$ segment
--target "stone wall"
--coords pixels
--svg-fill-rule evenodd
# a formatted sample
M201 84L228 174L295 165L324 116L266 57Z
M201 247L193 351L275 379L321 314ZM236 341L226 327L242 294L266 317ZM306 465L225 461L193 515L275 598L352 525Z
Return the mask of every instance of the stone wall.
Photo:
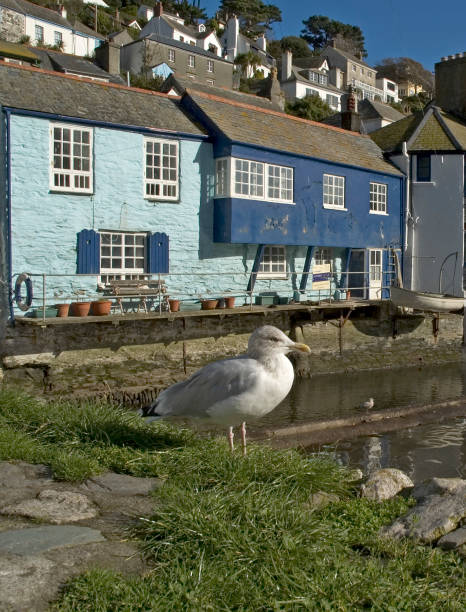
M36 392L63 394L105 394L125 391L136 395L142 390L162 388L211 361L235 355L245 351L250 333L258 326L266 324L275 325L298 340L306 342L312 349L311 355L297 358L296 366L298 375L306 377L324 373L403 366L413 366L459 360L462 355L462 317L455 315L443 315L437 320L432 315L395 317L385 305L382 309L376 307L356 309L342 326L338 310L315 309L311 311L281 308L205 315L191 313L185 316L138 317L134 315L100 321L72 320L59 324L42 326L38 324L20 323L9 329L2 347L2 363L4 370L4 384Z
M11 42L18 42L25 33L25 17L19 13L10 10L0 6L0 39L2 39Z

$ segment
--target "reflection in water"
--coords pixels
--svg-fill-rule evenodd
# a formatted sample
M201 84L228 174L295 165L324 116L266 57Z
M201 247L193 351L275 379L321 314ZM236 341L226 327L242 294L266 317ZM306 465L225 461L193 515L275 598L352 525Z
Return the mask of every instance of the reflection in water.
M250 425L255 431L316 420L336 418L358 414L365 410L358 406L369 397L373 397L376 410L434 403L465 397L465 368L462 362L447 365L320 376L312 379L298 379L288 398L278 407L261 420ZM466 477L466 418L456 418L446 423L425 425L377 436L364 437L334 445L327 445L324 449L333 450L341 461L360 467L366 472L383 467L396 467L403 470L416 482L435 476L444 477Z

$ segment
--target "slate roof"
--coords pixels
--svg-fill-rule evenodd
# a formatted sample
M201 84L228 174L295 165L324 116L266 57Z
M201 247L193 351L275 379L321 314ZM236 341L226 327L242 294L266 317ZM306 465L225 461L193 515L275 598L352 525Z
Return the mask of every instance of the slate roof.
M180 31L193 38L200 39L206 38L210 34L212 33L212 30L201 32L195 27L182 24L175 20L175 17L171 18L167 14L163 14L161 17L169 26Z
M157 93L106 83L95 82L29 67L14 66L0 62L0 104L7 107L48 113L65 117L85 119L109 123L157 129L175 132L182 132L197 136L205 135L204 131L188 118L180 105L179 100Z
M113 83L124 84L123 79L118 75L111 75L100 67L91 61L87 60L82 57L63 53L46 49L35 48L35 52L40 60L40 68L47 70L52 70L65 73L71 73L95 78L104 79Z
M365 99L358 102L358 111L361 117L369 119L370 118L379 118L394 122L404 118L405 115L387 104L381 102Z
M199 83L187 78L183 78L172 73L165 81L162 86L162 91L167 92L173 88L180 96L188 89L210 95L214 95L224 99L260 107L271 110L274 108L270 99L251 94L240 92L238 90L226 89Z
M355 56L347 52L342 50L337 47L328 47L322 51L322 55L325 56L325 52L327 49L331 49L344 57L348 60L355 63L362 65L368 68L369 68L375 72L373 68L363 60L358 58Z
M98 39L104 40L105 38L93 30L92 30L83 24L77 21L72 25L68 20L64 18L57 12L47 8L32 3L25 0L0 0L0 6L7 8L25 15L28 15L39 19L81 32Z
M466 150L466 124L462 122L435 106L431 105L422 111L417 112L406 118L371 133L370 137L386 152L401 152L402 144L405 140L409 151L445 151Z
M167 45L173 47L182 49L189 52L193 54L202 55L207 57L211 59L215 59L218 61L222 61L231 64L233 63L228 60L223 58L210 51L202 49L201 47L196 46L154 33L152 33L142 39L139 39L137 42L141 40L150 40L159 43Z
M187 94L194 104L220 132L224 134L229 140L299 155L307 156L395 175L401 175L400 171L384 159L382 151L369 137L281 113L227 100L214 96L200 93L189 89Z

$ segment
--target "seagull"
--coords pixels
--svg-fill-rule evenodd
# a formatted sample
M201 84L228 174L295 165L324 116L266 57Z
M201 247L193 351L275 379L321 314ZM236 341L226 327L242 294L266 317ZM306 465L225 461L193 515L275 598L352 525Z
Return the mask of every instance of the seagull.
M229 427L228 437L230 449L234 450L233 427L241 423L241 431L243 454L246 455L246 419L262 417L273 410L288 394L292 386L294 378L294 369L286 354L292 351L311 353L310 348L305 344L294 342L277 327L266 325L256 329L249 338L247 353L235 357L210 363L196 372L186 380L175 384L161 392L155 401L141 410L140 414L148 420L152 420L157 417L178 416L206 418Z
M374 407L374 398L370 397L368 400L360 404L360 408L363 408L368 410Z

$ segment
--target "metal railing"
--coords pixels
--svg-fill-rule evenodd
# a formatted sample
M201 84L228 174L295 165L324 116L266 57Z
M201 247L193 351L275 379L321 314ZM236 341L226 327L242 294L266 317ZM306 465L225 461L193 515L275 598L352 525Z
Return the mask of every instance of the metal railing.
M163 275L143 274L146 280L165 280L168 292L146 297L160 314L165 311L168 298L190 301L222 296L244 297L246 306L252 311L257 296L287 294L286 297L293 302L308 301L316 303L342 301L350 299L365 300L374 299L379 300L388 298L384 294L392 284L394 273L384 271L377 287L371 287L370 271L353 272L333 271L329 274L328 286L313 289L312 284L313 270L304 273L288 272L285 279L272 279L262 278L260 273L243 273L235 271L217 273L205 272L172 272ZM38 293L40 297L33 297L33 302L39 301L43 321L46 317L47 304L72 301L76 302L102 299L102 285L99 281L101 274L81 274L27 273L33 283L33 294ZM193 279L215 279L216 285L221 277L235 279L233 283L237 288L211 290L204 287L202 289L193 287ZM105 295L105 299L115 299L120 296L125 302L131 302L139 296L125 295L121 296ZM71 279L68 289L59 286L51 279ZM306 275L310 286L303 290L299 288L300 281ZM242 282L246 286L252 277L252 290L239 288ZM180 279L190 279L184 283L190 284L189 290L180 288L183 283ZM384 277L390 281L387 285L381 282ZM90 280L95 278L95 289L91 285ZM39 292L34 285L36 279L39 283ZM20 275L13 274L13 281ZM81 288L75 288L78 280ZM376 297L369 297L375 293Z

